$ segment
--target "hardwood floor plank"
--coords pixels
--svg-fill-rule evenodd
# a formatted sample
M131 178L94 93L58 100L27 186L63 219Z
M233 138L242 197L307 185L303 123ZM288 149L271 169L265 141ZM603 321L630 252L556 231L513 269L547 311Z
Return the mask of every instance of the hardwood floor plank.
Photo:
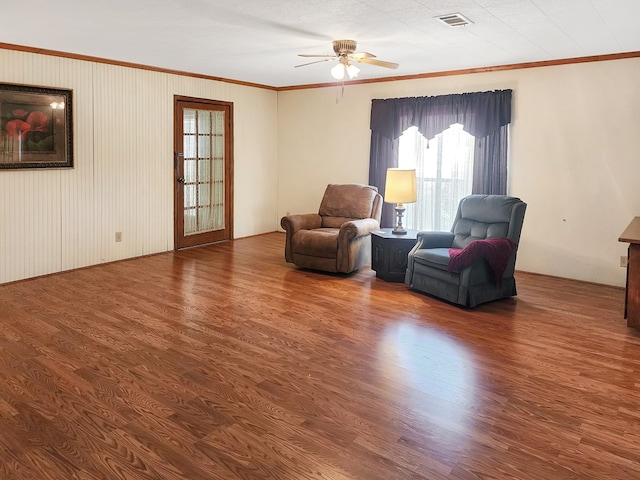
M123 261L0 286L0 479L116 479L447 480L579 480L640 479L640 332L625 327L623 289L517 272L519 296L464 310L380 279L367 267L352 275L330 274L298 269L284 262L284 234L276 233L198 248Z

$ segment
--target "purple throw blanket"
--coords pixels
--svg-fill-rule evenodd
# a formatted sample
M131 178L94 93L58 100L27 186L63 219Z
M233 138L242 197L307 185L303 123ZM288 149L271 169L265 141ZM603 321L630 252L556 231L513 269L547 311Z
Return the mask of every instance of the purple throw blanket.
M501 284L503 274L509 260L515 248L515 244L511 239L505 238L488 238L490 239L476 240L471 242L463 249L449 248L450 260L447 267L447 271L452 272L458 272L470 266L479 258L484 258L487 262L494 276L494 279L497 284Z

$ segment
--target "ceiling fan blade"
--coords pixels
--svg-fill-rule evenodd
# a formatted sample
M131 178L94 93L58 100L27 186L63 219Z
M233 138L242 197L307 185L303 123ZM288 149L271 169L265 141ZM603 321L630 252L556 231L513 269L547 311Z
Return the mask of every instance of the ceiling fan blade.
M294 68L300 67L323 62L330 61L333 57L329 58L327 58L310 62L297 65L294 66Z
M370 58L374 58L377 56L366 52L357 52L353 53L347 55L353 59Z
M335 56L336 55L317 54L297 54L298 56L303 57L315 57L330 58L334 58Z
M359 63L364 63L378 66L388 68L395 69L399 67L399 64L396 63L379 60L372 59L368 58L361 58L355 60Z

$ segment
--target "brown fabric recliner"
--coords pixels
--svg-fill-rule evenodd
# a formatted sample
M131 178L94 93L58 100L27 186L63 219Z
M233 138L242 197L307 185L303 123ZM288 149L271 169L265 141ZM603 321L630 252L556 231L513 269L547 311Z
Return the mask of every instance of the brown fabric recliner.
M371 242L370 233L379 229L383 199L374 186L355 184L329 184L326 189L318 213L314 214L288 215L281 219L281 226L286 231L285 260L300 267L332 272L350 273L370 263L371 257Z

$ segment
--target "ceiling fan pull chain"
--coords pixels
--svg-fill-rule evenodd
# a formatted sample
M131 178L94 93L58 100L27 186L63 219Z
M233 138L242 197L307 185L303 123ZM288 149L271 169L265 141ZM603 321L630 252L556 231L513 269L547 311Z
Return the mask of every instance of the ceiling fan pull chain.
M341 82L336 82L336 104L340 104L340 100L344 98L344 89L345 83L343 79Z

